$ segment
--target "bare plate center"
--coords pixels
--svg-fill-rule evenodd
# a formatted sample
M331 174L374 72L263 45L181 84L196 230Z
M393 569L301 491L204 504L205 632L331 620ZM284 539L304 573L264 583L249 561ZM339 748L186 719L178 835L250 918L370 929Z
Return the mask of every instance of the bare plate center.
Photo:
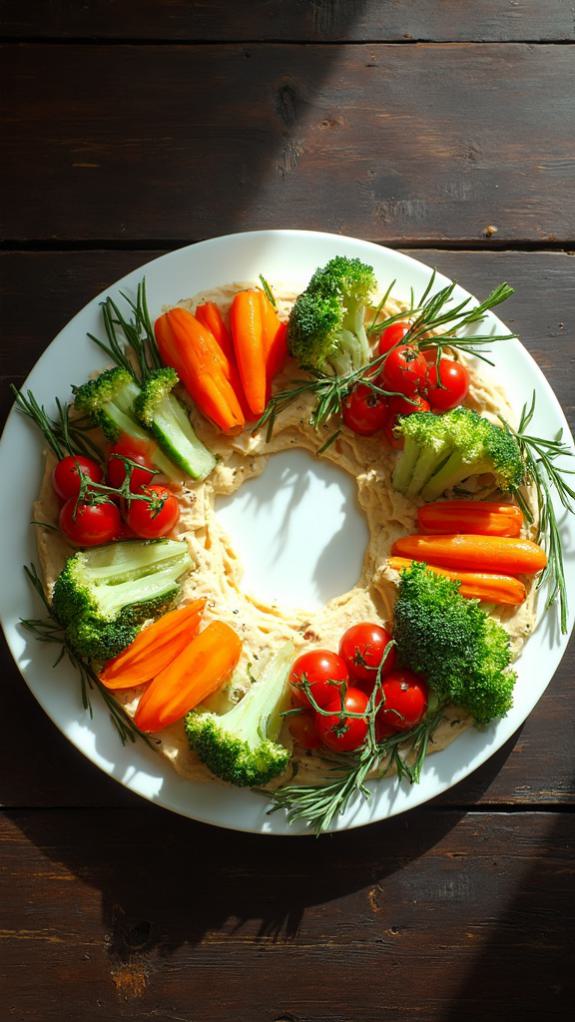
M272 455L263 473L258 477L247 481L231 496L218 498L216 508L219 521L232 541L244 567L243 590L264 603L276 603L282 607L312 610L322 606L330 599L351 589L358 580L369 535L366 522L357 502L356 487L352 478L325 460L317 460L303 450L284 452Z

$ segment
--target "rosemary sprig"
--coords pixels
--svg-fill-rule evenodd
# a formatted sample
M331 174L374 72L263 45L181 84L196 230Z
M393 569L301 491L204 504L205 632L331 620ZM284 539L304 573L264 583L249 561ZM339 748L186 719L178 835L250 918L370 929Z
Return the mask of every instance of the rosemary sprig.
M59 460L69 455L82 455L95 460L100 464L105 463L102 451L86 432L90 427L83 418L70 419L70 405L64 404L56 397L57 416L51 418L30 389L25 393L12 385L11 389L17 408L35 424L42 433L48 445Z
M125 474L124 479L120 487L116 487L94 481L79 465L78 472L80 483L73 516L75 518L79 505L92 505L110 502L112 498L119 498L126 501L129 507L133 501L142 501L148 505L152 518L156 518L163 508L168 496L167 492L162 496L157 492L135 491L131 490L131 481L134 470L143 471L147 473L152 477L157 474L156 470L140 465L132 459L115 453L112 457L122 461L125 467Z
M481 322L489 310L499 305L515 292L507 283L500 284L478 305L470 308L471 296L454 305L449 304L456 286L454 282L431 296L437 273L433 271L417 304L412 291L409 307L380 321L379 316L390 296L395 280L388 288L379 305L367 330L368 334L378 334L394 323L408 319L412 320L409 329L399 344L411 344L422 350L432 347L437 349L437 362L441 358L445 348L454 349L476 357L492 365L491 361L485 353L486 345L511 339L514 334L457 336L456 331ZM310 394L314 401L309 422L318 431L333 418L341 416L343 403L350 390L360 383L367 385L376 393L385 396L404 396L381 388L377 383L377 377L393 348L384 354L375 357L359 369L339 376L302 365L301 369L308 373L308 377L294 380L291 386L271 397L263 414L254 427L254 433L266 426L266 441L271 439L278 414L285 408L304 394Z
M420 723L408 731L399 731L381 741L377 741L376 718L386 701L383 685L383 672L388 657L396 644L392 640L387 646L380 664L374 669L375 681L365 712L351 712L345 709L346 684L334 682L334 687L340 695L341 706L334 729L334 734L344 734L348 718L366 720L367 732L364 743L356 753L334 754L329 761L333 779L320 786L288 784L273 792L271 813L281 809L286 811L289 823L300 820L311 826L318 835L328 829L337 815L344 812L354 797L359 796L369 799L370 791L366 782L369 774L374 773L381 777L394 765L400 780L404 778L416 784L420 777L430 738L442 715L442 709L435 704ZM311 684L304 676L300 682L309 704L317 715L336 717L335 711L322 708L316 701ZM282 713L285 717L302 711L302 706ZM412 765L407 761L412 755L415 759Z
M502 423L514 436L520 448L526 471L526 481L534 484L537 503L537 541L544 544L549 562L537 581L537 588L546 585L548 589L546 611L558 598L561 633L565 634L567 630L568 603L561 536L553 501L553 490L557 495L561 504L567 513L575 514L575 490L565 477L575 475L575 470L558 466L557 460L566 457L573 458L573 451L562 439L561 431L551 440L531 435L527 430L534 416L536 399L534 390L530 403L523 406L518 429L514 431L505 420L501 419ZM519 490L516 496L527 521L533 522L533 513Z
M130 315L124 315L115 301L109 297L101 303L102 313L107 340L105 342L89 332L90 339L116 364L132 373L139 383L144 383L151 373L163 365L156 343L147 303L145 278L137 284L135 300L125 293L120 291L121 296L129 307Z
M123 745L128 741L134 742L138 737L151 744L147 736L141 731L100 681L91 664L80 657L67 643L64 629L56 618L47 599L35 565L23 567L27 578L43 604L47 617L35 619L20 619L22 626L32 633L38 641L57 644L60 648L52 667L56 667L65 656L79 673L82 705L93 718L93 709L91 699L92 692L97 691L110 712L110 717Z
M271 305L275 308L277 308L277 303L271 287L267 281L261 273L259 277L261 284L262 289Z
M441 717L442 710L425 718L417 727L407 732L399 732L379 743L367 742L358 754L349 756L347 768L343 770L341 764L332 768L335 776L322 786L288 784L272 793L272 811L285 810L289 822L303 821L318 835L328 830L336 817L345 812L353 799L359 796L368 800L371 795L367 782L368 776L376 771L380 777L395 765L399 779L406 778L412 783L418 782L427 752L429 740ZM416 756L412 766L406 760L411 755ZM405 751L403 756L400 751L400 746Z
M300 367L309 373L309 379L295 379L291 386L271 397L264 412L253 428L254 434L266 425L266 442L271 439L277 416L282 410L303 394L311 394L316 399L309 420L314 429L319 430L329 422L332 417L341 415L344 400L353 386L360 382L370 387L374 392L384 396L404 396L398 392L385 390L376 383L374 377L387 355L378 356L362 367L341 376L337 376L304 366ZM332 436L330 443L337 437ZM327 443L321 450L326 449Z

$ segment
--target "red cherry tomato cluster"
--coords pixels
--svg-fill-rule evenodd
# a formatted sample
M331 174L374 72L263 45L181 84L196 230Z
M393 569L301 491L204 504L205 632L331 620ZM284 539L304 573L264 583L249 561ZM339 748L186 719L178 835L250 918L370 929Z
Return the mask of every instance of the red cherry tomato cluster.
M393 733L408 730L420 722L427 709L427 686L422 679L408 671L395 669L395 646L390 646L391 634L379 624L365 622L350 627L341 638L338 654L324 649L309 650L294 661L290 675L292 706L301 711L289 717L289 727L293 738L303 749L312 750L324 746L334 752L348 752L356 750L364 744L368 730L367 712L370 696L379 675L381 682L381 696L375 724L377 740L381 740Z
M395 436L393 431L399 417L422 411L441 413L451 410L463 402L469 389L469 373L465 366L447 357L441 357L437 368L437 348L433 347L420 351L412 345L401 343L409 328L408 322L397 322L386 328L379 337L378 354L387 355L381 371L374 381L380 389L397 392L401 397L387 398L364 383L357 384L344 401L342 413L344 424L358 435L367 436L382 431L387 442L393 447L402 447L402 441Z
M53 489L62 502L59 518L60 529L71 543L79 547L89 547L101 545L123 538L135 537L148 539L163 538L173 529L179 518L178 500L166 486L153 483L153 466L145 446L130 438L122 438L109 450L105 480L101 467L92 459L78 455L70 455L60 460L55 467L52 478ZM149 501L128 499L119 494L108 494L104 491L92 490L86 501L79 501L83 475L93 483L105 485L115 489L124 487L129 472L129 494L149 496Z

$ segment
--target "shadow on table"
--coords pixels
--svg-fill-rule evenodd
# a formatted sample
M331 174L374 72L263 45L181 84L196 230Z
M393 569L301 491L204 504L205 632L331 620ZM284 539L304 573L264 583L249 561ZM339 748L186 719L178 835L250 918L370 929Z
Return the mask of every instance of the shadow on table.
M538 843L537 853L532 855L518 844L515 853L530 860L507 903L504 898L498 899L496 916L490 915L487 907L467 922L479 944L471 962L461 969L461 981L441 1015L441 1022L484 1022L487 1017L508 1022L524 1022L528 1020L564 1020L572 1015L575 992L575 945L573 941L573 929L575 925L575 887L573 880L574 817L572 812L533 813L537 820L532 833L528 835L529 844Z
M451 791L452 808L443 812L440 802L362 829L317 838L281 838L233 833L191 822L133 799L133 807L109 809L78 809L66 812L16 813L14 821L43 854L101 892L103 921L109 936L109 953L113 962L125 964L147 952L168 955L184 943L197 944L213 931L228 935L241 930L247 939L286 942L295 938L306 909L342 898L364 889L377 891L384 880L427 853L466 815L452 800L457 788ZM513 739L473 777L475 798L489 787L515 744Z

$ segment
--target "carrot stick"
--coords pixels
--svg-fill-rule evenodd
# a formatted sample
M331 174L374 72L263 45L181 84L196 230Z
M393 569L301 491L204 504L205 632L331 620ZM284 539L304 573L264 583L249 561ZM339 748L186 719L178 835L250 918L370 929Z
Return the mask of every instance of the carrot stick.
M495 572L506 574L533 574L544 568L547 562L545 551L535 543L526 539L506 537L450 534L438 536L428 535L409 535L396 540L392 547L392 554L410 558L424 562L458 570Z
M167 613L139 633L131 644L116 657L107 662L100 676L104 682L120 675L134 665L146 659L160 646L170 642L181 634L193 635L198 629L201 615L206 601L202 599Z
M245 420L236 394L230 381L231 370L229 361L210 332L185 309L175 308L160 316L155 322L155 334L162 360L176 370L184 386L203 413L225 432L236 432L244 426Z
M237 397L245 420L249 421L255 418L247 404L236 361L230 334L225 324L218 306L211 302L207 302L197 307L195 316L210 331L228 360L229 366L229 373L228 378Z
M518 605L525 601L526 595L525 585L518 579L511 576L484 572L476 572L454 571L429 564L428 569L438 574L461 582L459 592L463 597L479 599L486 602L505 605ZM410 567L414 562L409 559L401 557L390 557L387 563L393 570L400 571Z
M523 523L523 515L518 505L494 502L466 500L446 500L424 505L418 509L418 525L422 532L437 534L458 532L472 534L519 537Z
M101 673L100 679L107 689L118 690L132 688L149 682L172 663L189 644L198 632L201 617L197 616L195 620L190 620L187 625L169 639L159 643L145 656L128 665L121 671L111 674Z
M135 717L135 723L143 732L157 732L175 722L217 690L230 676L239 659L242 643L236 632L224 622L216 621L209 624L183 651L171 664L157 675L145 691L138 706Z
M198 321L209 330L216 340L219 346L229 361L233 361L234 355L232 341L228 330L225 324L219 307L214 302L205 302L197 307L195 311L195 316Z
M234 349L241 381L248 405L254 416L260 416L264 410L266 402L266 368L262 324L261 308L258 291L251 290L236 293L230 311L230 322Z
M269 385L274 377L283 367L288 356L287 341L287 324L280 321L275 309L264 292L259 291L264 349L264 354L266 366L266 378Z

